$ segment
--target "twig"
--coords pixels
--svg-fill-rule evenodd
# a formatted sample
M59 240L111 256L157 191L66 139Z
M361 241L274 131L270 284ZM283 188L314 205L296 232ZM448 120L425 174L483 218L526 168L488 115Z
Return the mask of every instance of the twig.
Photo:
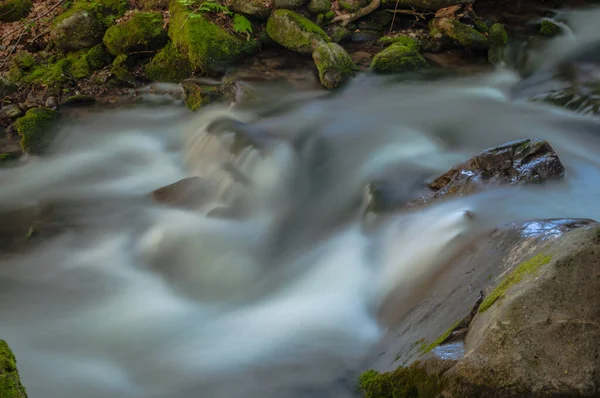
M393 26L395 22L396 16L396 12L398 9L398 7L400 0L397 0L395 4L394 12L393 14L393 18L391 22L390 27L388 34L389 35L391 35L393 28Z
M372 0L370 4L361 9L354 13L340 15L335 17L331 22L332 23L341 21L343 26L347 25L351 22L364 16L369 14L379 8L380 4L381 4L381 0Z
M27 22L23 25L17 28L10 31L0 38L0 40L3 40L19 30L24 29L29 26L33 23L42 18L50 13L55 9L61 4L65 2L67 0L59 0L58 2L44 13Z

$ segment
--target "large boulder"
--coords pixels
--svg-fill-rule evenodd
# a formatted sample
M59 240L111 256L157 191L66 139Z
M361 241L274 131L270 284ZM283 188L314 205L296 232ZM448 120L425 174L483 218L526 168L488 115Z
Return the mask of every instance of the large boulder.
M419 52L417 45L404 42L396 42L375 56L371 64L371 70L376 73L388 74L389 73L399 73L413 71L426 67L428 63Z
M269 16L274 6L273 0L232 0L229 6L231 10L256 17L262 19L267 19Z
M58 48L65 51L75 51L86 48L89 48L101 42L106 28L104 25L91 10L83 10L65 14L63 18L57 19L51 31L51 39Z
M358 69L346 51L340 45L333 43L321 44L314 52L312 56L319 73L320 80L324 87L331 89L338 87L355 75Z
M293 51L303 54L311 54L319 45L330 42L330 39L322 29L306 18L292 11L286 10L275 10L269 19L267 25L267 32L270 38L279 44Z
M431 289L432 294L408 312L396 315L392 306L385 315L401 318L400 322L391 322L388 336L376 350L377 354L366 367L372 368L359 379L365 397L429 396L460 397L587 397L600 395L600 363L597 358L600 345L600 327L595 320L600 312L600 259L597 255L600 249L600 225L591 220L546 220L502 227L479 239L470 250L455 258L447 272Z
M130 54L138 52L151 51L160 49L167 43L168 39L167 33L163 27L163 21L161 13L157 12L138 12L125 22L113 26L108 29L104 35L103 42L109 52L116 56L124 54Z
M224 72L231 64L247 55L255 52L260 48L260 44L253 39L247 40L231 33L200 15L196 14L190 18L193 11L175 0L170 6L171 17L169 31L169 36L179 52L188 58L194 71L212 75Z
M5 398L27 398L27 394L25 389L21 382L18 372L16 358L8 345L4 340L0 340L0 397Z
M32 6L32 0L0 0L0 21L7 22L17 21L27 16L31 10Z

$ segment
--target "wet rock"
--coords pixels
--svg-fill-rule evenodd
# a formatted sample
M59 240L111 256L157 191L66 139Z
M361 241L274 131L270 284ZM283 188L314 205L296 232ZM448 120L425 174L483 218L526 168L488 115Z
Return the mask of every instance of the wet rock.
M170 6L171 17L169 31L169 35L173 43L179 52L187 57L194 71L212 75L219 74L225 71L231 64L247 55L255 53L260 47L260 43L254 39L246 40L231 33L197 14L190 19L191 11L180 3L175 1Z
M391 24L393 19L393 15L385 11L378 11L368 15L358 23L358 28L362 30L367 30L380 31L389 30Z
M424 199L426 201L443 197L468 195L480 190L485 186L503 184L515 184L536 183L563 177L565 169L556 153L547 141L539 139L527 139L519 141L511 142L495 148L489 149L456 166L430 183L429 187L435 191L431 196Z
M348 11L352 12L357 11L362 8L369 4L371 2L368 0L339 0L339 5L342 10Z
M376 55L371 64L371 70L376 73L399 73L417 70L428 66L427 62L418 51L415 51L414 46L412 47L408 46L403 43L395 43Z
M361 30L357 31L353 32L352 31L351 38L353 42L362 43L367 42L376 41L380 39L383 33L379 31L365 30Z
M50 109L57 110L58 108L58 102L57 98L53 96L49 96L46 100L45 103L45 107Z
M31 154L40 154L45 150L53 138L55 130L55 125L60 116L59 113L51 109L43 108L32 108L26 112L25 116L18 119L14 125L21 138L21 147L24 153Z
M382 0L381 4L383 8L390 8L392 9L398 7L398 9L411 9L423 11L434 11L456 5L461 4L466 4L473 3L473 0L398 0Z
M150 79L156 81L178 83L192 75L192 67L187 57L180 53L172 43L169 44L159 52L145 68L146 76Z
M69 107L88 106L92 105L96 103L95 97L87 95L74 95L68 97L62 102L62 106Z
M331 9L331 1L329 0L310 0L308 7L309 11L314 14L323 14L329 12Z
M201 84L191 81L183 83L184 95L184 103L191 111L195 111L212 102L223 100L225 97L221 87L217 85L209 85Z
M168 39L167 33L163 28L163 21L161 13L157 12L138 12L125 22L111 27L105 33L103 39L103 43L110 53L116 56L123 54L130 54L138 52L151 51L160 49L167 43Z
M473 397L510 397L597 396L599 381L597 351L600 341L600 327L594 322L600 309L600 279L595 276L600 265L598 254L600 225L591 220L576 219L572 220L543 220L505 226L483 236L474 243L471 249L453 260L443 278L432 285L428 297L402 314L395 314L392 304L386 308L387 324L394 327L380 345L370 367L375 369L364 373L359 380L365 396L392 397L407 389L416 396ZM416 370L425 371L417 377L406 377Z
M233 0L229 6L232 11L238 12L256 17L262 19L267 19L269 16L274 5L272 0Z
M471 51L487 51L489 48L489 41L487 37L476 29L458 20L458 18L464 16L464 13L460 14L462 8L458 6L454 6L443 9L437 11L435 17L429 23L431 37L438 37L447 38L452 41L455 45Z
M5 340L0 340L0 396L4 398L27 398L26 390L22 384L17 368L17 362L15 357Z
M270 38L279 44L293 51L303 54L312 54L315 49L320 45L331 41L326 33L319 27L306 18L292 11L286 10L276 10L269 19L267 25L267 32Z
M0 3L0 21L6 22L10 22L17 21L27 16L31 10L32 6L32 0L2 0Z
M4 105L0 110L0 118L4 118L15 119L23 115L23 112L19 106L14 104Z
M561 32L561 28L557 25L547 20L545 20L541 22L540 27L540 35L548 37L552 37L557 35Z
M321 82L326 88L331 89L338 87L355 75L358 69L346 51L340 45L333 43L328 43L320 46L314 51L312 56L319 73L319 77Z
M505 48L508 42L508 37L505 29L502 24L497 23L493 25L489 28L489 39L490 47L488 53L488 58L489 62L493 64L497 64L503 62L504 58L504 54Z
M277 9L296 9L300 8L304 6L308 3L309 0L274 0L274 7Z
M62 16L55 22L51 31L51 38L56 47L64 51L75 51L92 47L97 44L102 42L102 38L106 29L104 25L92 10L83 10L66 14Z
M208 193L207 187L203 184L203 180L199 177L189 177L164 187L158 189L152 192L150 196L154 201L171 206L187 208L194 208L203 201Z

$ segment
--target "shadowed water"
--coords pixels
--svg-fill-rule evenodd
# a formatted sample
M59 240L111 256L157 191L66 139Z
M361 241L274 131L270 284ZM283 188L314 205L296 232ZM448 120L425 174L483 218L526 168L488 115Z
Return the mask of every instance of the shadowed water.
M20 167L0 170L0 205L5 211L40 202L68 203L69 228L32 250L0 259L0 336L11 344L17 356L22 377L31 397L141 398L236 397L355 397L354 379L363 359L385 332L386 319L379 311L393 295L396 318L410 310L450 263L476 236L500 224L540 218L580 217L600 219L598 207L600 171L600 119L529 102L519 96L519 76L504 68L491 74L472 77L411 81L362 75L342 91L264 96L259 104L240 109L214 105L192 116L176 106L144 107L68 118L54 147L45 157L28 159ZM567 168L565 180L537 186L499 189L443 203L414 213L394 213L367 228L362 224L366 183L382 180L392 186L398 202L414 199L425 181L486 148L522 138L547 138ZM170 208L150 202L148 192L191 175L202 176L210 194L198 201L195 211ZM232 156L227 149L234 130L242 130L258 146ZM235 218L206 217L208 213L219 207L238 210ZM581 46L595 45L588 32L575 32L583 37ZM565 55L547 53L544 66Z

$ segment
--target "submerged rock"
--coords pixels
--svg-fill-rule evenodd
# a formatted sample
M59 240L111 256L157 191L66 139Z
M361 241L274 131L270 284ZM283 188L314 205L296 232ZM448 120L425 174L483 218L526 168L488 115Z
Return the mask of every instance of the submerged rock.
M18 374L16 358L8 345L4 340L0 340L0 397L5 398L27 398L27 394L25 389L21 382L19 374Z
M31 0L2 0L0 3L0 21L6 22L10 22L17 21L21 19L26 17L30 12L33 5Z
M256 17L262 19L267 19L269 16L274 5L273 0L233 0L229 6L232 11L238 12Z
M115 25L109 28L104 35L103 42L109 52L116 56L124 54L157 50L161 48L167 43L168 39L167 33L163 28L163 21L161 13L155 12L139 12L134 14L130 19L121 24Z
M401 391L411 391L415 396L474 397L513 397L598 396L600 377L597 349L600 345L600 326L593 322L600 310L600 279L595 276L600 266L600 260L596 254L600 251L599 226L593 220L546 220L506 226L480 238L469 251L454 259L443 278L432 286L430 295L393 326L388 339L377 348L378 357L373 359L373 370L363 373L359 382L365 397L389 397L402 396Z
M355 75L358 69L346 51L340 45L333 43L329 43L320 45L314 52L312 56L319 73L319 77L321 82L326 88L331 89L338 87Z
M267 25L267 32L270 38L279 44L293 51L303 54L311 54L319 45L330 42L330 40L326 33L319 27L306 18L292 11L286 10L276 10L269 19Z
M371 64L372 71L376 73L399 73L417 70L428 66L427 62L420 53L416 50L414 46L409 46L402 42L398 42L393 44L375 56Z
M40 154L45 150L51 141L54 135L54 127L60 116L58 112L54 110L45 108L32 108L26 112L25 116L21 117L16 121L14 126L21 137L21 146L24 153L31 154Z

